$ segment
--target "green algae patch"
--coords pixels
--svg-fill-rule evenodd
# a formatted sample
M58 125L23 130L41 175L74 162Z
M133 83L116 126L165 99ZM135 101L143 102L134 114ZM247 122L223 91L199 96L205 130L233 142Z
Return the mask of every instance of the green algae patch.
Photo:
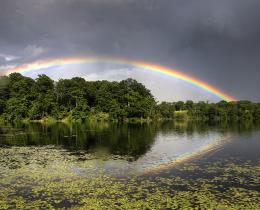
M85 154L81 161L78 161L78 156L72 155L65 150L61 149L58 150L52 147L14 147L10 148L0 148L1 159L0 164L1 169L0 176L0 205L1 209L100 209L251 209L260 209L259 177L260 171L259 162L245 161L240 161L233 158L223 160L209 161L199 165L195 163L186 163L174 170L174 172L149 176L134 176L116 177L108 174L98 168L94 169L96 163L91 164L91 160L96 158L91 154ZM79 169L86 169L83 171Z

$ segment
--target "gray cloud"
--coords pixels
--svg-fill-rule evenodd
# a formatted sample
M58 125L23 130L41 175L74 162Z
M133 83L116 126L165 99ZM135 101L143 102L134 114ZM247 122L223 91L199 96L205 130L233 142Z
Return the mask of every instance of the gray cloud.
M0 54L12 56L18 59L8 61L0 55L0 65L4 66L29 62L38 59L67 56L98 55L121 56L134 59L145 60L180 69L184 72L197 77L241 99L249 99L260 102L260 85L258 81L260 77L260 15L259 11L260 5L260 0L221 0L217 1L209 0L186 1L180 0L102 0L11 0L2 0L0 4ZM144 82L149 85L152 79L145 76ZM155 92L157 95L166 94L164 90ZM185 99L189 94L183 91ZM111 73L109 79L113 79Z

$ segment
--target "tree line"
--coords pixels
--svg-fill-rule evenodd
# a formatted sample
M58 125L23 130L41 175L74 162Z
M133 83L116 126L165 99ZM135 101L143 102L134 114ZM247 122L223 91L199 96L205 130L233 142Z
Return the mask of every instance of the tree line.
M0 118L5 121L28 120L39 120L52 118L56 120L62 120L66 119L73 120L86 120L90 119L101 120L115 120L138 119L150 120L167 119L174 119L183 120L190 119L195 120L234 121L249 120L256 121L260 120L260 104L247 101L228 102L222 101L216 103L198 102L188 101L184 102L180 101L171 103L167 102L157 103L150 90L140 83L133 79L127 79L119 82L99 81L87 81L83 78L77 77L70 79L61 79L56 82L44 74L39 76L35 79L21 75L20 73L12 73L11 75L0 77Z

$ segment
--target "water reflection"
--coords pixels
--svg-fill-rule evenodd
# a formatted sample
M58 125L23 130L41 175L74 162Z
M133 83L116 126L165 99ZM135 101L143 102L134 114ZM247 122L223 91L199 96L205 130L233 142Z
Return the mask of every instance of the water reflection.
M77 172L89 174L89 168L99 169L106 172L112 172L115 174L127 174L141 172L150 168L156 167L187 155L196 153L222 139L228 134L250 133L250 131L255 130L256 126L252 124L211 124L200 122L168 122L144 124L127 124L105 123L98 123L73 123L69 124L63 123L44 124L38 123L4 124L0 126L0 145L2 148L0 155L12 154L16 155L18 164L8 163L8 157L1 167L21 168L27 165L36 164L32 160L37 159L37 165L38 162L47 167L53 167L53 162L58 161L62 162L64 167ZM21 159L28 159L26 163Z
M50 124L30 123L28 124L23 124L7 125L0 127L0 144L8 146L26 146L59 145L68 150L84 150L90 152L94 152L100 150L105 150L112 154L125 155L129 155L137 157L145 153L154 142L156 134L156 126L140 125L134 125L124 124L124 125L104 123L91 124L87 123L83 124L75 123L71 124L59 123Z
M98 122L100 123L70 123L72 124L62 123L45 124L39 123L27 123L5 124L0 125L0 145L11 146L28 146L59 145L68 150L84 150L89 152L96 151L100 149L106 150L112 154L127 155L138 157L146 153L154 142L158 134L165 136L169 135L182 136L193 136L194 134L205 135L211 132L220 132L249 133L257 128L257 126L251 123L239 124L225 123L211 124L200 122L168 122L144 124L128 124L104 123Z

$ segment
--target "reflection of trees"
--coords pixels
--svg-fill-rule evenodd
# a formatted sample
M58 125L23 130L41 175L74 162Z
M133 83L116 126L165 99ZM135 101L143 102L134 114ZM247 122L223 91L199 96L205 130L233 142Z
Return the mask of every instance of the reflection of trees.
M163 122L158 125L158 128L162 134L172 134L173 132L179 135L193 135L194 133L203 134L204 134L211 131L230 132L240 133L251 132L257 129L260 129L260 124L256 124L249 121L239 122L241 123L235 122L214 122L194 121L170 121L166 122Z
M147 152L155 140L156 136L159 132L164 135L193 135L194 133L203 134L215 130L223 132L229 131L238 133L251 132L257 128L257 126L251 123L245 123L241 124L235 123L222 123L212 124L200 122L194 122L190 121L180 122L168 121L170 122L163 122L147 124L127 124L105 123L100 122L96 123L63 123L43 124L37 123L17 124L0 126L0 145L6 145L11 146L15 145L19 146L38 145L58 145L71 151L74 150L83 150L93 152L103 149L108 150L111 154L126 155L130 155L137 158Z
M156 134L155 127L146 124L140 125L104 123L100 122L96 124L80 123L65 124L67 123L42 124L38 123L20 124L14 125L4 132L8 135L2 135L1 140L1 144L22 146L31 145L59 145L69 150L80 150L95 151L104 148L113 154L124 155L139 156L143 154L148 150L155 139Z

